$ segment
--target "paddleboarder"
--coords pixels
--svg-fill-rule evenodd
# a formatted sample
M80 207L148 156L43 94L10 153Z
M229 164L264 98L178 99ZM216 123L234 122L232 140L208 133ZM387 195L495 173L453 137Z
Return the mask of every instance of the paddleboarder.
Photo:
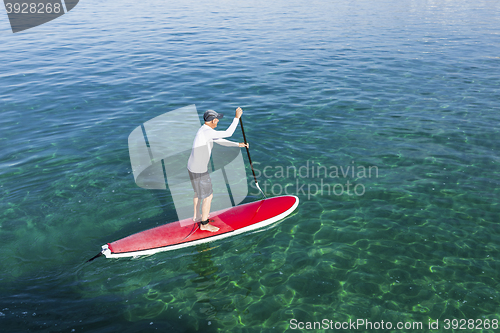
M234 118L230 126L224 131L215 131L219 121L224 115L213 110L207 110L204 114L203 118L205 123L199 129L194 139L191 154L189 158L187 167L194 192L193 204L194 206L194 212L193 221L200 222L200 229L215 232L220 229L210 223L209 216L213 194L212 183L208 171L208 164L210 160L213 142L228 147L249 147L248 143L237 143L223 139L232 136L243 113L242 109L238 107ZM201 217L200 214L200 204L201 206Z

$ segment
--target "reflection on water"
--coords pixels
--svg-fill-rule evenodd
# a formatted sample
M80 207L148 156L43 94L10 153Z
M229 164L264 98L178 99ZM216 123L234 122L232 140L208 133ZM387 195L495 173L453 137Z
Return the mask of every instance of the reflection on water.
M212 249L211 244L203 244L195 246L198 253L193 258L193 262L187 266L199 275L198 277L192 280L192 281L195 286L195 294L196 300L194 308L192 310L197 312L201 315L206 316L206 320L208 320L210 325L212 320L216 320L217 308L211 301L211 294L216 288L216 283L219 278L218 273L219 269L211 259L212 255L210 250Z

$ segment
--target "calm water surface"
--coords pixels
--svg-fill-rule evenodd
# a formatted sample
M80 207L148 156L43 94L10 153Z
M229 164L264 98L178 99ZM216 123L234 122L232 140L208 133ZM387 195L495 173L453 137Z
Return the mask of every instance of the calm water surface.
M445 319L500 320L500 206L499 106L500 86L500 2L491 0L467 1L214 1L84 1L58 20L12 35L5 13L0 23L0 144L0 326L4 332L253 332L292 331L291 319L303 322L364 320L391 323L398 332L430 331L427 323L439 321L439 331L446 332ZM143 190L134 184L126 140L133 129L155 116L194 103L200 112L210 108L231 114L238 105L244 108L245 129L262 184L270 197L287 189L302 200L296 213L267 231L144 258L84 262L98 252L102 244L176 219L173 203L167 192ZM423 329L396 329L397 322L423 324ZM238 130L233 140L243 140ZM248 200L258 198L253 191Z

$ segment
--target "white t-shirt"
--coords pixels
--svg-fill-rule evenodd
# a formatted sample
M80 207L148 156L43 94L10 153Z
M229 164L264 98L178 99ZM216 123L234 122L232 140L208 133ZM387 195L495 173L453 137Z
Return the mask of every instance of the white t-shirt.
M223 138L232 136L238 124L239 119L234 117L232 124L224 131L217 131L205 124L198 130L193 143L191 154L189 158L187 167L190 172L197 173L203 173L208 171L208 165L210 158L213 145L213 142L224 146L233 147L239 147L239 143L226 140Z

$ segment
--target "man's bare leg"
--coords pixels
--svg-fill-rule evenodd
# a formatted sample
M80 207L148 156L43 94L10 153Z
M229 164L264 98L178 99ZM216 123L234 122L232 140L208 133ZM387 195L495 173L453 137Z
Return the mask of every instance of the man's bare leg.
M202 221L204 221L208 220L210 210L211 206L211 202L213 197L213 193L208 197L204 199L203 198L202 207ZM203 230L212 231L210 232L215 232L219 230L219 228L208 223L208 224L203 225L203 224L200 225L200 229Z
M200 201L198 198L196 192L195 195L193 199L194 213L193 217L193 221L198 222L201 220L200 209Z

